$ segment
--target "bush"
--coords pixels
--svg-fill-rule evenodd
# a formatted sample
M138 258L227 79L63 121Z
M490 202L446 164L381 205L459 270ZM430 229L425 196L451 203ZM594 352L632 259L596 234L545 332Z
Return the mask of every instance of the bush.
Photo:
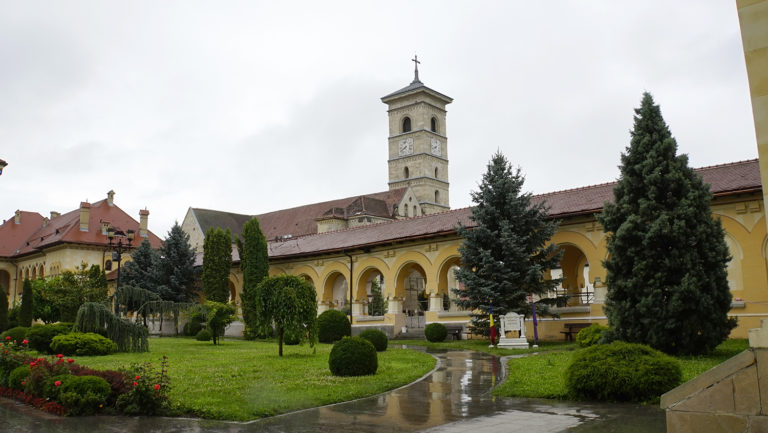
M198 332L202 329L202 324L204 320L202 316L199 312L195 312L190 315L189 320L185 324L183 328L183 334L186 336L196 336Z
M26 384L26 380L29 376L31 371L29 365L21 365L10 372L8 382L10 388L18 390L23 390Z
M444 341L447 335L447 328L443 324L439 323L431 323L425 327L424 331L426 339L431 342L440 342Z
M69 380L78 376L73 376L69 374L62 374L58 375L52 376L46 380L43 388L42 397L54 401L60 401L59 394L60 394L61 386ZM58 381L58 385L56 384Z
M169 406L168 394L171 388L169 378L167 374L168 366L167 358L163 356L159 371L154 369L150 363L135 364L121 372L133 380L130 390L117 398L116 408L127 415L155 415L167 413Z
M287 331L284 333L283 340L284 344L289 345L298 345L301 341L301 334L300 332L290 331L291 332Z
M212 333L207 329L201 329L196 335L195 337L197 341L211 341L212 337Z
M102 378L94 376L74 376L63 382L60 386L59 399L64 406L67 407L72 415L84 415L96 413L100 408L104 406L111 391L110 386L107 381Z
M6 341L6 337L11 337L9 341L13 342L14 341L20 343L26 338L25 336L27 332L30 328L28 327L18 326L7 330L0 335L0 341Z
M53 338L50 347L53 352L68 355L76 355L87 356L106 355L114 352L118 349L116 343L100 335L93 333L76 333L58 335Z
M343 337L351 335L351 325L346 315L342 312L338 310L328 310L319 315L317 320L318 328L318 341L325 343L331 343L342 339Z
M42 353L53 353L50 348L50 344L53 338L58 335L70 333L72 329L72 324L62 323L56 323L58 324L40 325L35 325L28 329L26 333L26 338L29 342L29 347Z
M603 333L609 329L609 327L594 323L592 325L579 331L576 337L576 341L578 342L581 347L588 347L599 343Z
M346 337L334 344L329 357L329 367L333 375L338 376L358 376L375 374L378 367L378 363L376 350L372 343L365 339L360 337Z
M576 398L606 401L644 401L659 397L663 393L680 384L682 375L679 363L674 359L645 345L627 343L618 341L610 344L592 346L575 353L565 372L566 386L571 396Z
M388 341L386 334L378 330L374 329L370 329L364 331L360 333L359 337L363 338L367 340L372 343L376 350L379 352L385 351L387 349Z

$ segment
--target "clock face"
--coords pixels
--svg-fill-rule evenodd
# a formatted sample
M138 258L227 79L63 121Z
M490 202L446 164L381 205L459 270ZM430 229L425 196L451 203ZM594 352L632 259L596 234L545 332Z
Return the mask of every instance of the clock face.
M412 154L413 152L413 138L405 138L407 139L400 140L398 144L398 153L400 156Z
M431 141L431 153L435 155L440 156L441 154L441 143L438 139L432 138Z

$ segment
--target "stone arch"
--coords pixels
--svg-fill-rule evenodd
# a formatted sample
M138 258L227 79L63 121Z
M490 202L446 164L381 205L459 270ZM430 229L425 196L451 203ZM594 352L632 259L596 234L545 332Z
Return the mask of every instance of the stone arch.
M7 270L1 269L0 270L0 286L7 296L10 292L10 288L11 278L10 274Z
M432 132L438 132L437 127L438 129L438 123L437 118L433 116L431 119L430 124L430 128Z
M271 277L284 274L288 274L287 273L283 268L275 266L270 266L269 269L269 274L267 274Z
M231 279L228 281L229 297L229 302L237 303L238 301L238 296L236 288L234 283Z
M412 129L412 122L410 118L411 117L405 116L402 120L401 124L402 126L401 132L404 133L410 132Z
M604 283L606 280L606 272L602 265L602 261L606 258L606 248L605 244L606 236L602 236L597 244L584 234L568 230L561 230L554 234L550 241L558 246L565 245L570 245L581 251L586 257L586 261L590 264L589 275L590 282L594 282L595 278L599 278Z
M739 291L743 290L743 279L742 264L744 257L743 249L736 237L726 231L724 238L732 259L727 263L727 276L729 287L731 291Z
M451 300L456 298L456 294L451 289L459 289L459 283L455 276L454 272L461 266L461 258L458 254L447 258L440 263L437 275L437 293L445 299L445 295L448 295L449 302L446 309L445 301L443 301L443 310L456 311L460 310Z
M379 278L383 295L385 289L384 278L384 272L378 267L369 265L361 270L356 280L355 298L359 299L363 299L370 303L370 297L372 296L371 287L374 278Z
M409 179L410 175L409 168L408 166L405 166L403 172L404 179Z
M347 277L344 273L337 271L331 271L326 277L323 284L323 301L330 301L335 309L340 309L347 305L348 301L348 292Z
M561 291L557 290L556 296L565 296L564 301L569 305L578 305L590 303L595 290L590 282L590 263L586 255L578 246L571 243L561 243L556 245L558 246L558 251L562 252L560 263L561 276L563 280L560 286Z
M318 286L319 277L315 269L311 267L306 265L302 265L295 269L294 274L300 277L302 277L314 287L317 292ZM319 293L317 293L318 300L320 298Z
M403 298L403 309L407 311L417 311L426 310L419 296L422 292L426 292L427 285L430 281L427 271L430 267L429 261L420 253L409 252L404 254L404 258L396 268L394 281L395 287L395 296Z

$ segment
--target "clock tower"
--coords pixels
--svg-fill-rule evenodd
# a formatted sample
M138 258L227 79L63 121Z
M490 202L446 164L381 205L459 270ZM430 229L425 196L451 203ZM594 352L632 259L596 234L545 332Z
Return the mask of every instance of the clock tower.
M427 87L419 80L418 69L419 62L415 56L413 60L415 64L414 80L407 86L380 99L388 105L389 123L389 157L389 190L410 186L416 196L422 213L427 214L449 210L448 158L446 128L446 105L452 102L451 98Z

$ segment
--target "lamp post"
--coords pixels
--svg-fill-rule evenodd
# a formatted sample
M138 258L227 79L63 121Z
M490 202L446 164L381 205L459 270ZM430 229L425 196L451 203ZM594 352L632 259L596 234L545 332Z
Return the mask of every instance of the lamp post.
M115 313L119 318L119 304L117 300L117 294L120 284L120 274L122 253L129 250L134 237L134 230L127 230L124 232L110 227L107 231L108 243L108 247L112 252L112 260L117 262L117 279L115 289Z
M1 159L0 160L0 175L2 175L2 173L3 169L9 164L7 162Z

